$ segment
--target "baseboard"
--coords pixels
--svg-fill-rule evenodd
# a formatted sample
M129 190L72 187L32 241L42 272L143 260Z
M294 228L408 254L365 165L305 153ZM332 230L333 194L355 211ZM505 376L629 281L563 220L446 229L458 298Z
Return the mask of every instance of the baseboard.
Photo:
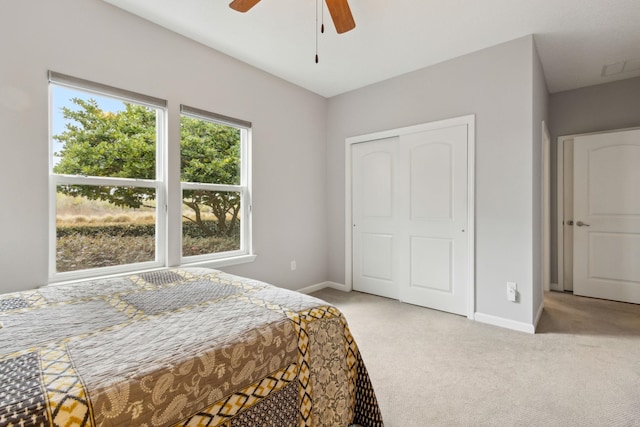
M476 312L474 317L476 321L492 325L527 333L534 334L535 332L535 325L503 318L491 315Z
M561 291L560 286L558 283L550 283L550 290L553 291Z
M305 294L309 294L320 290L325 288L329 288L336 289L342 291L347 292L346 285L335 282L330 281L327 281L312 285L298 290L297 291Z

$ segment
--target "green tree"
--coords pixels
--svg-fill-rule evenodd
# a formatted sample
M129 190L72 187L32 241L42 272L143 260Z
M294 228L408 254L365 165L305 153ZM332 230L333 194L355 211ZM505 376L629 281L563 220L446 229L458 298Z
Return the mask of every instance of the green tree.
M155 110L139 105L125 103L125 109L116 113L103 111L95 100L84 100L74 97L72 101L78 109L63 107L63 117L68 120L64 132L53 137L63 145L58 155L60 159L53 171L58 174L145 179L156 179L155 165L156 115ZM184 116L181 119L181 181L226 184L239 184L240 158L240 133L238 129ZM239 193L189 190L184 192L184 204L194 211L194 218L185 215L185 219L195 222L204 234L210 236L232 235L237 224L240 207ZM155 191L138 187L93 186L65 185L58 190L69 195L86 197L92 200L103 200L123 207L138 208L155 199ZM208 206L216 218L216 226L211 228L202 216L204 206Z
M186 182L211 183L219 184L236 185L240 184L240 129L220 125L191 117L181 116L181 181ZM231 235L236 228L240 207L240 194L235 192L206 191L198 190L185 190L183 196L183 202L194 211L195 219L187 218L197 223L200 229L207 235L213 235L214 231L210 230L202 220L202 206L208 206L217 219L216 235Z

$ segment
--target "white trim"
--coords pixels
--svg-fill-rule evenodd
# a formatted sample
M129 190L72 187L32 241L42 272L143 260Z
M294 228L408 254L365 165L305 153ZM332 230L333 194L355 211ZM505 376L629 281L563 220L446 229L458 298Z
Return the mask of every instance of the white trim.
M194 118L215 122L216 123L233 127L241 127L249 130L252 126L251 122L219 114L213 113L209 111L191 107L181 104L180 107L180 113Z
M140 270L121 272L96 276L77 278L70 278L63 281L49 282L36 288L45 288L50 286L67 285L69 284L86 282L96 280L100 280L112 278L117 277L126 277L134 275L156 271L163 271L168 270L175 267L167 267L163 266L161 267L144 269Z
M173 201L173 196L169 194L169 154L169 110L167 101L49 71L48 99L49 107L48 121L49 207L48 282L53 283L131 273L181 265L203 265L211 267L221 267L251 262L257 258L253 253L252 236L251 138L252 134L250 122L219 115L188 107L180 106L186 115L234 127L240 129L241 145L241 185L227 185L203 183L180 183L180 201L184 189L204 189L210 191L229 191L241 193L241 241L239 250L220 253L183 257L180 250L180 257L171 257L169 253L169 235L178 232L181 227L180 218L169 218L168 200ZM54 85L69 87L79 91L99 94L109 98L144 105L156 111L156 180L145 179L53 174L53 89ZM154 260L144 262L65 272L56 272L56 208L57 185L72 185L111 186L146 188L155 189L156 212L155 243L156 252Z
M551 285L551 289L556 290L561 292L564 291L564 195L564 137L557 137L557 152L556 185L557 189L556 202L557 244L556 243L557 253L557 288L555 289Z
M49 209L48 282L53 283L118 274L165 267L166 261L166 239L164 231L166 227L166 196L164 170L161 166L164 159L163 154L168 142L166 101L124 90L79 79L50 71L48 89L49 105L48 109L49 131L48 139ZM156 167L156 179L147 179L54 174L53 127L53 86L62 86L71 88L79 92L90 92L124 102L132 102L155 111L156 117L156 147L155 151ZM156 206L155 239L155 252L153 260L105 267L98 267L62 272L57 272L57 256L56 252L57 238L57 186L64 185L115 186L154 189Z
M558 283L552 283L554 282L550 283L550 290L553 291L561 291L560 286Z
M532 334L536 333L535 332L535 325L503 318L491 315L475 312L475 320L481 323L489 324L495 326Z
M181 182L182 190L202 190L216 192L221 192L219 191L228 192L236 192L241 193L245 186L241 185L214 184L210 183L201 183L185 182Z
M218 259L211 259L203 261L195 262L186 262L181 264L178 268L187 267L207 267L216 269L221 267L230 266L253 262L257 258L257 254L246 254L248 255L243 255L227 257Z
M90 280L107 277L138 273L166 268L160 261L146 261L137 263L123 264L105 267L99 267L87 269L63 272L56 272L49 279L48 283L53 284L63 282L70 282L82 280Z
M297 292L308 294L327 288L331 288L345 292L349 292L344 284L339 283L330 281L323 282L308 286L297 290Z
M352 202L352 179L353 181L352 166L351 143L349 138L347 137L345 147L345 284L347 291L351 291L353 289L352 270L352 252L353 248L352 243L352 227L353 223Z
M167 101L162 99L119 88L78 78L49 70L48 73L48 82L60 86L64 86L73 89L79 89L83 91L88 92L118 100L122 100L139 104L153 108L159 108L163 109L167 107Z
M229 127L233 127L240 130L240 185L235 185L185 182L180 182L180 193L181 201L185 190L223 191L240 193L241 200L240 215L240 250L198 255L184 256L180 249L180 265L189 265L226 266L249 262L253 262L256 256L253 252L252 221L251 152L252 136L252 128L232 122L224 122L210 118L207 114L218 116L214 113L208 113L202 110L193 109L189 111L199 111L203 114L197 115L184 112L185 106L181 104L181 115L211 122L219 123ZM183 234L180 232L180 247L182 247ZM249 126L251 122L242 122ZM238 120L229 118L229 120Z
M467 317L471 320L475 320L475 223L475 129L475 115L466 116L468 133L467 148L467 171L468 179L467 190L468 200L467 204L468 220L467 228L468 232L468 276L469 280L468 285L468 306Z
M345 291L351 291L353 287L352 276L352 226L353 222L352 205L352 168L351 145L358 143L395 137L408 134L463 125L467 125L467 169L468 181L467 185L468 199L467 207L468 213L467 235L468 239L468 293L467 316L470 320L474 320L475 304L475 115L467 115L433 122L346 138L345 143L345 286Z
M157 184L161 179L154 180L130 178L104 177L92 176L74 175L58 174L52 173L55 178L57 185L81 185L104 186L136 187L141 188L152 188L157 189L158 185Z

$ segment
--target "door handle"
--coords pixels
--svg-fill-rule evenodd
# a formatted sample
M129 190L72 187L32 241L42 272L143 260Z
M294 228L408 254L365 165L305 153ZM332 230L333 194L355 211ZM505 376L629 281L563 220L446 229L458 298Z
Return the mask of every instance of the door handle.
M581 221L577 221L576 224L577 226L582 227L582 226L589 227L590 225L585 223Z
M571 226L575 225L574 224L573 220L568 220L567 223L567 225Z

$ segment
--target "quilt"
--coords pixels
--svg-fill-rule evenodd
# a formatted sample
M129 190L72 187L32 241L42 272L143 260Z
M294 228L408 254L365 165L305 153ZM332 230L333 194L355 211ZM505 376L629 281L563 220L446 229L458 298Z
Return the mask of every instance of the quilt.
M359 426L374 427L383 425L376 398L360 353L342 313L322 300L261 282L208 269L172 269L40 288L29 291L0 295L0 426L226 426Z

